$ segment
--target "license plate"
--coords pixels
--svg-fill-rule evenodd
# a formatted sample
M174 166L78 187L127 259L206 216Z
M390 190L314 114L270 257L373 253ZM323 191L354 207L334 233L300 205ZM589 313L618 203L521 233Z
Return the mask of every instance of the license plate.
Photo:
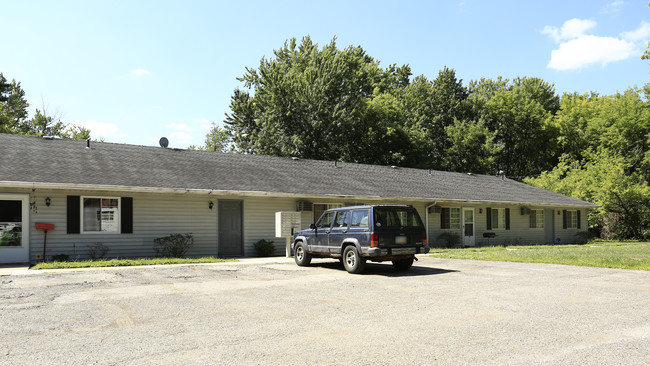
M398 245L403 245L407 244L407 236L396 236L395 239L395 244Z
M392 250L392 254L396 255L399 254L414 254L416 253L416 249L414 248L393 248Z

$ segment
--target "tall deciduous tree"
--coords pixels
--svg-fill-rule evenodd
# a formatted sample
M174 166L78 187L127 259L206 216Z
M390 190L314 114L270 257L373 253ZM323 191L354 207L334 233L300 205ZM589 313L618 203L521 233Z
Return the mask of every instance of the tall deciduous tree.
M650 234L650 166L650 107L647 97L650 87L646 86L645 90L630 89L612 96L600 97L594 94L588 95L564 94L555 120L560 130L559 143L563 154L558 165L538 178L526 180L531 184L598 204L600 207L591 214L589 220L592 227L601 231L602 236L609 238L648 238Z
M25 98L25 94L20 85L20 83L13 79L10 83L1 72L0 75L0 133L14 133L14 130L27 118L28 114L27 109L29 106Z
M360 47L350 47L340 50L336 47L335 39L321 49L308 37L304 37L299 45L295 38L285 42L284 46L274 52L274 58L261 60L258 68L247 68L244 76L238 79L244 83L244 89L236 89L231 97L230 112L224 121L226 128L231 135L235 150L240 152L281 156L295 156L314 159L379 162L370 157L380 156L388 163L401 164L408 150L408 138L392 144L368 143L368 134L387 132L389 141L404 132L398 122L401 117L401 108L394 106L390 98L408 82L411 69L407 66L391 66L385 70Z
M477 87L485 94L474 99L481 104L473 109L477 111L479 119L483 121L486 127L495 134L495 142L499 149L495 158L498 169L503 171L510 176L524 176L535 175L554 166L557 162L557 129L551 120L559 107L559 97L555 94L553 86L538 78L517 78L510 84L504 85L500 82L484 81L487 85Z
M20 83L13 80L9 83L2 73L0 73L0 133L7 133L40 136L46 135L72 139L88 139L90 136L90 131L84 127L73 125L66 125L61 122L59 118L48 115L43 107L43 111L37 109L34 117L28 120L28 113L27 109L29 105L25 98L25 93L21 87Z
M447 163L451 160L446 158L446 151L451 147L453 143L445 132L447 127L452 126L456 120L464 120L467 116L467 107L466 100L468 96L467 88L462 85L462 80L456 79L455 70L446 67L439 71L437 78L431 81L423 76L416 77L413 83L405 87L402 96L406 117L406 123L414 143L418 148L417 160L410 165L426 168L448 169Z

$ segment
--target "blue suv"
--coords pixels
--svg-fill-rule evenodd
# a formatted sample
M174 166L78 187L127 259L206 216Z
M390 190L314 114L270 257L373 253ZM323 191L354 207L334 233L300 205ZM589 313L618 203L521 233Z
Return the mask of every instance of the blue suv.
M412 206L392 204L388 205L374 205L343 207L326 210L317 221L307 229L295 232L292 244L296 264L300 266L308 266L313 257L324 258L339 258L349 273L361 273L364 269L367 260L379 262L390 260L397 270L407 270L412 266L416 254L424 254L429 252L425 228L417 211Z

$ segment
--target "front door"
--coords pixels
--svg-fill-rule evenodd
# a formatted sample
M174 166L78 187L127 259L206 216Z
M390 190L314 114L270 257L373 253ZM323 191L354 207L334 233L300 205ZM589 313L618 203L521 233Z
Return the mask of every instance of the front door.
M29 195L0 194L0 263L25 263L29 262Z
M243 222L243 201L239 200L218 200L218 256L222 257L243 256Z
M474 208L462 208L462 228L463 246L475 246L475 241Z
M544 211L545 223L544 221L545 239L546 244L554 244L555 240L554 215L555 211L554 209L545 209Z

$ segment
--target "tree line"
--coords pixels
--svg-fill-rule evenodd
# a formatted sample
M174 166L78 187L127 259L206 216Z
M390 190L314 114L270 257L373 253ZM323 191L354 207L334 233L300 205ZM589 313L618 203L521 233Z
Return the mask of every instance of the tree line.
M650 238L650 149L650 111L648 101L650 86L634 87L613 95L567 93L558 96L552 84L535 77L480 79L465 83L457 78L454 69L444 67L433 80L422 75L413 77L409 65L390 65L384 67L357 45L338 49L335 39L321 48L307 36L300 41L290 39L269 58L262 58L257 68L248 67L239 81L244 85L234 90L222 128L215 124L206 137L205 149L245 153L411 167L506 176L600 205L590 216L590 228L595 234L608 238Z
M39 136L54 136L62 138L87 140L90 136L90 131L83 127L70 124L66 125L59 118L47 114L43 106L42 110L36 109L35 115L30 119L28 115L28 110L29 104L25 98L25 93L20 83L14 79L9 82L4 75L0 72L0 133L6 133Z

